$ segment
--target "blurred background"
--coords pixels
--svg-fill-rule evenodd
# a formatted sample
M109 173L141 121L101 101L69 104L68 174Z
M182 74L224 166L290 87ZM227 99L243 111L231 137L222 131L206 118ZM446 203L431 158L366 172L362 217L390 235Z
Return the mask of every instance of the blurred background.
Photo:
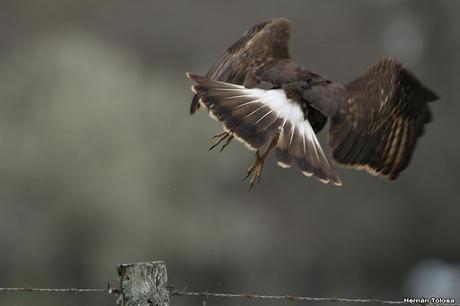
M405 296L442 296L460 299L460 233L458 193L460 174L458 126L460 69L460 1L339 0L297 1L189 1L143 0L129 1L49 0L35 1L1 0L0 11L0 287L59 287L104 288L107 282L117 285L116 264L163 259L168 263L169 283L179 289L216 291L398 299ZM287 16L293 21L291 57L322 75L341 82L351 81L382 55L394 55L404 62L420 79L444 99L432 105L434 120L417 146L411 165L394 184L359 171L337 170L345 186L339 189L302 176L298 169L280 169L272 158L266 165L261 184L249 193L242 178L254 155L235 141L222 154L208 150L212 138L222 127L203 113L190 117L188 113L192 93L184 72L205 73L213 61L250 26L273 16ZM0 294L0 305L114 305L114 298L103 295ZM268 302L209 299L208 305L262 305ZM201 298L172 298L172 305L201 305Z

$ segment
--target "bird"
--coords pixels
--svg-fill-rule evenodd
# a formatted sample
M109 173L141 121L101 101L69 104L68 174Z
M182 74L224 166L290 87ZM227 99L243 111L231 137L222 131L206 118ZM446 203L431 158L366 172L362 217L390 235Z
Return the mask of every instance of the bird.
M345 84L332 81L296 63L289 55L289 43L292 25L288 18L276 17L257 24L251 27L225 51L204 76L187 72L187 77L195 83L191 88L194 93L189 114L193 114L204 107L212 118L223 124L223 131L215 136L215 142L211 149L222 143L221 151L235 138L255 153L255 162L247 169L245 178L250 178L250 189L260 180L265 160L274 148L278 166L288 168L295 164L306 177L314 177L321 182L341 186L342 182L318 141L317 135L329 121L328 141L331 158L338 166L366 171L371 174L392 181L409 165L417 140L424 134L425 125L433 120L429 104L441 98L423 83L394 57L386 56L380 58L359 77Z

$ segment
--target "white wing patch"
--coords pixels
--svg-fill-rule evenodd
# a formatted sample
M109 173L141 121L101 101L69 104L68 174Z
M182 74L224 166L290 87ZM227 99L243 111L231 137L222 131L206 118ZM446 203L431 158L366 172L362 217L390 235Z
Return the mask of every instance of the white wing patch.
M247 89L240 85L240 90L246 94L233 97L238 98L244 97L252 99L255 99L238 106L236 107L241 107L251 103L255 103L259 102L264 105L275 111L277 115L281 118L288 120L293 123L296 122L300 122L304 121L303 113L299 104L287 98L283 89L273 89L269 90L255 89Z
M253 103L263 104L255 110L251 112L248 116L253 115L265 106L269 107L270 111L263 115L256 123L260 122L264 118L273 111L278 117L283 119L283 128L288 121L290 124L291 128L289 132L289 146L291 146L295 132L298 131L304 145L304 153L306 150L305 141L314 143L314 146L316 158L319 158L319 154L324 155L318 140L309 121L305 118L302 110L299 104L290 99L287 98L283 89L273 89L269 90L255 89L247 89L242 86L238 86L243 93L234 97L237 98L245 97L252 100L236 107L238 108ZM281 127L281 133L285 133L283 129ZM283 163L282 167L287 167Z

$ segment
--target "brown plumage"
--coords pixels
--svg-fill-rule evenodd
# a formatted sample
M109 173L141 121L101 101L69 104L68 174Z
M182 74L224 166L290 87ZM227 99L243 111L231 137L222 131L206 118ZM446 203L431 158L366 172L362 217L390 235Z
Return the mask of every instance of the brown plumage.
M400 63L392 58L382 58L355 81L345 85L328 80L295 63L289 56L288 47L291 26L287 18L274 18L251 27L241 38L230 46L222 57L215 63L204 77L192 74L186 74L198 84L191 87L195 93L190 110L192 114L198 110L201 104L206 106L211 116L224 124L224 133L219 134L216 144L225 140L224 148L234 137L256 152L256 163L247 171L248 176L252 174L251 187L259 180L265 159L271 149L275 148L278 165L289 168L295 162L305 175L315 177L324 183L331 182L336 185L342 185L340 180L324 154L315 134L321 131L329 118L329 142L334 160L342 165L359 169L394 180L409 162L417 140L423 134L424 126L432 119L428 103L438 99L437 95L426 87ZM265 144L267 148L262 155L258 152Z

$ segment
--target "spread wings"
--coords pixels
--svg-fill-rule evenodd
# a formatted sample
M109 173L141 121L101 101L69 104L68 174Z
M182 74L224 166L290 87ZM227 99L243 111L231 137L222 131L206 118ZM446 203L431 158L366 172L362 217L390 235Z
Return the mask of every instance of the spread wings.
M423 85L407 70L396 60L391 58L383 58L369 69L364 75L346 86L350 96L341 104L338 114L331 118L330 135L329 141L334 159L341 164L364 169L375 175L380 175L392 180L396 179L400 172L408 165L417 140L422 134L424 130L424 125L430 121L431 115L428 103L438 99L437 95Z
M250 28L242 37L232 44L210 69L206 75L207 78L234 84L242 85L248 72L252 69L256 69L268 62L275 59L289 58L288 45L291 28L289 20L285 18L274 18L258 24ZM190 110L191 115L199 109L199 98L195 95L193 98Z

